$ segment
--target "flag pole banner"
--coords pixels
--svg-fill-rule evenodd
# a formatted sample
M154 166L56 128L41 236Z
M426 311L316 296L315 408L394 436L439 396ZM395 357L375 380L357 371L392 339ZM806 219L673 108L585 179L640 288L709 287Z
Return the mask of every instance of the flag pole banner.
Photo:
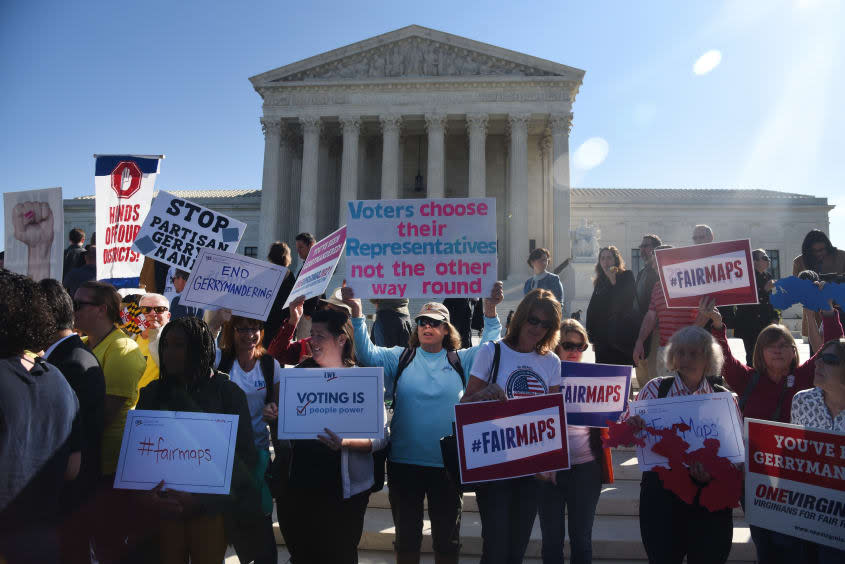
M65 241L62 191L61 187L4 193L5 239L5 268L10 271L30 276L36 281L46 278L63 279L63 252Z
M701 298L707 296L715 298L717 306L757 304L758 300L750 240L738 240L703 244L685 247L654 250L661 285L668 308L684 308L697 307Z
M150 209L155 182L163 155L95 155L96 240L97 258L97 279L111 283L117 287L137 287L145 256L131 248Z

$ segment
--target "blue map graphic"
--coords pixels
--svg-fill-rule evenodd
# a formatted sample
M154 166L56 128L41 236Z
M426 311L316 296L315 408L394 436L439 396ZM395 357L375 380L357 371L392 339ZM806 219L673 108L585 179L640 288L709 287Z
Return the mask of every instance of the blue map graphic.
M845 305L845 284L827 283L821 290L812 281L800 279L794 275L776 281L770 301L775 309L784 310L796 304L802 304L804 308L815 311L831 309L828 300L833 299L837 304Z

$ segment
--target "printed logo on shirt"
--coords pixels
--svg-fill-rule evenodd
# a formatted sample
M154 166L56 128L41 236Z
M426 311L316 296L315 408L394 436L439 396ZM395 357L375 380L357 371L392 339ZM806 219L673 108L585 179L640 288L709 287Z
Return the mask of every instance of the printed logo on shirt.
M544 381L538 374L529 368L522 367L516 370L509 375L507 380L506 391L508 397L513 398L530 397L547 393L548 390Z
M255 380L253 383L256 391L264 390L267 387L263 378L260 380Z
M791 374L787 376L786 387L790 388L794 387L795 383L795 376Z

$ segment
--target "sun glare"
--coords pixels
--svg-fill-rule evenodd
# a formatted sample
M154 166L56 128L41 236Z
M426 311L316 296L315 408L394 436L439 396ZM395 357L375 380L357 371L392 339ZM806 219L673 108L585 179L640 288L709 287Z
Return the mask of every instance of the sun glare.
M693 72L697 75L703 75L707 74L716 68L720 64L722 57L721 52L717 50L710 50L703 54L693 65Z

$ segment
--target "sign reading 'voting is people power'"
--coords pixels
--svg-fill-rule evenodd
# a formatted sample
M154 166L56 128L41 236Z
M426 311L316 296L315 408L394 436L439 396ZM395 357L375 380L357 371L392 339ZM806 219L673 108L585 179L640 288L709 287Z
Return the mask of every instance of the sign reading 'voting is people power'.
M187 271L192 270L200 250L204 248L227 251L235 251L246 228L247 224L161 190L153 201L145 220L134 241L132 249L156 260Z
M697 307L701 298L707 296L715 298L717 306L730 305L757 304L756 280L753 269L750 240L741 240L711 243L685 247L656 250L655 254L662 287L668 308Z
M451 198L445 199L357 200L347 203L346 281L359 298L414 298L479 297L488 295L496 281L497 265L496 211L494 198Z

